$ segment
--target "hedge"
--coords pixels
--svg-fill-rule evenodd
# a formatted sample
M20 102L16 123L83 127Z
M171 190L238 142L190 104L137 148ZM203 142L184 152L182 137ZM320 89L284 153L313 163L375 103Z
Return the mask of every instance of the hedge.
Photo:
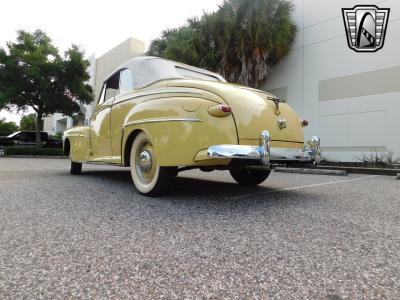
M50 148L32 147L12 146L7 146L9 147L4 147L4 155L33 155L54 156L63 156L63 149L57 148Z

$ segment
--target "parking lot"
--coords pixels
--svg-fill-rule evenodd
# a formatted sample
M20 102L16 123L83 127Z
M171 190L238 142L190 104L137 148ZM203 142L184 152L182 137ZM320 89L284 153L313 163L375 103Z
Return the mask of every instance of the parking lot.
M163 198L146 198L135 192L128 169L84 165L82 176L69 176L69 161L64 159L0 158L0 298L106 298L219 298L344 299L377 298L400 299L400 182L385 176L351 175L343 177L274 173L259 187L245 188L235 184L227 172L203 173L199 171L189 171L179 174L169 195Z

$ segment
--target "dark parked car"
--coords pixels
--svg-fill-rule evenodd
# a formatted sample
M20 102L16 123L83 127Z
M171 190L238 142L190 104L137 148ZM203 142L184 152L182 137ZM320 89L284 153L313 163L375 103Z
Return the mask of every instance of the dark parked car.
M9 146L36 146L36 132L32 131L19 131L4 137L0 137L0 147ZM50 138L49 137L47 132L41 132L41 141L43 147L52 148L62 148L62 141Z

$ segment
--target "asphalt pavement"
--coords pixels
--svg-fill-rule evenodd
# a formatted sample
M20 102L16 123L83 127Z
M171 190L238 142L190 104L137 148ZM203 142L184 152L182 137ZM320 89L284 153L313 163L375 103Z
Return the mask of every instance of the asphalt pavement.
M132 298L139 299L333 299L400 299L400 181L388 176L350 175L346 177L274 173L259 187L242 187L234 183L227 172L217 171L206 174L196 170L183 172L177 177L168 196L161 198L146 198L137 193L133 186L128 169L84 164L82 176L69 176L69 161L62 159L0 158L0 299Z

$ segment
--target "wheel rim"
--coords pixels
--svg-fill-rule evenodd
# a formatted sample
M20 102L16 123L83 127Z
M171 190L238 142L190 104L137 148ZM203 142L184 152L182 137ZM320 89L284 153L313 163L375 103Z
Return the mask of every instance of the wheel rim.
M138 146L136 150L135 159L135 165L136 173L138 178L143 184L147 184L151 183L154 179L156 172L157 166L157 162L154 154L154 150L152 144L147 140L143 140Z

